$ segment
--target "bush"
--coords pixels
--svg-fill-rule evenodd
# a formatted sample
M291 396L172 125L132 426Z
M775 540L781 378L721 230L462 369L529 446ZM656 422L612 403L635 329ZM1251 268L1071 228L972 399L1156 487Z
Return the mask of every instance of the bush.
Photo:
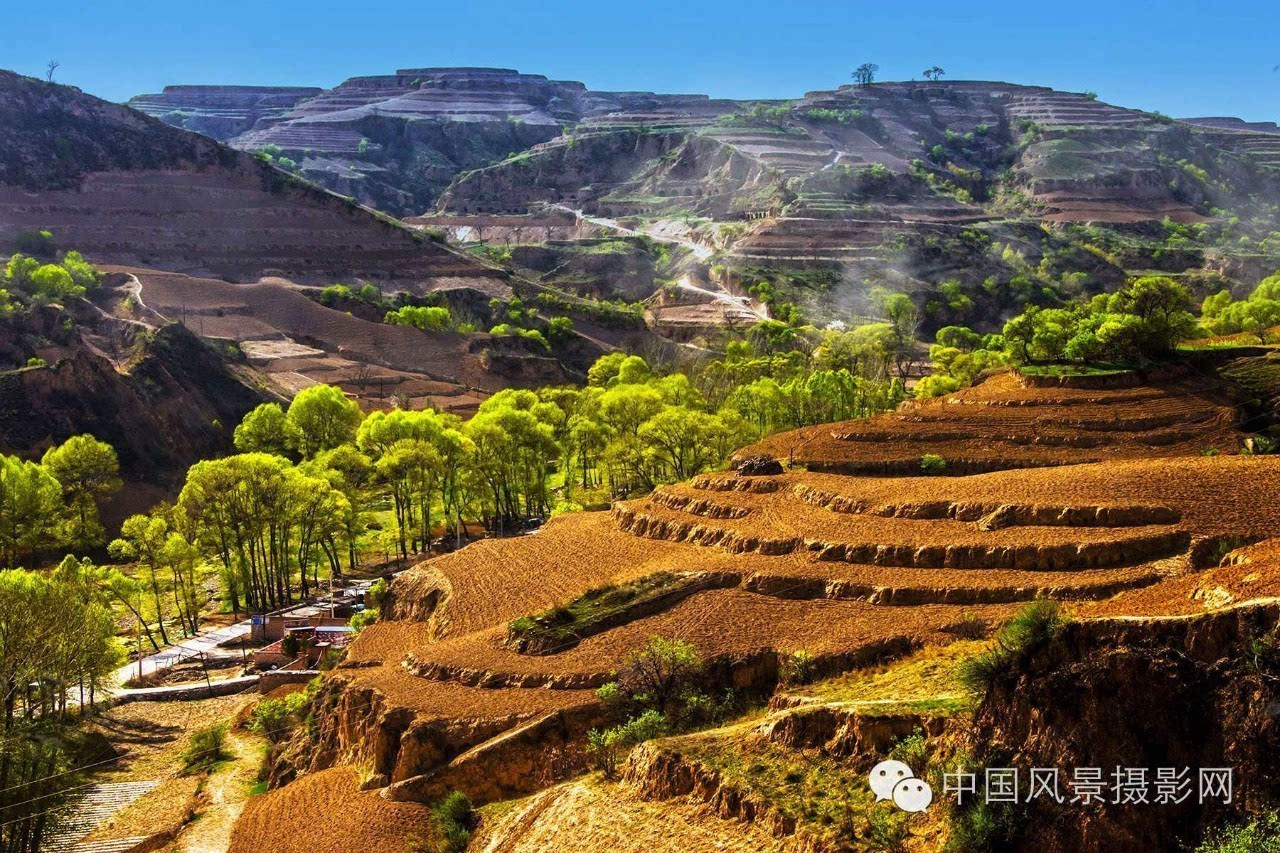
M920 464L921 471L926 475L935 476L945 473L947 466L947 462L942 456L935 454L926 454L921 457Z
M378 620L379 616L379 610L375 608L367 608L354 614L349 621L349 626L357 633Z
M284 701L279 699L266 699L261 701L254 707L248 726L250 730L263 736L273 742L280 742L287 738L289 730L292 726L291 715Z
M783 661L780 670L779 677L784 685L798 685L807 684L814 679L816 663L814 656L806 650L801 649L794 652Z
M474 825L474 812L469 798L461 792L453 791L435 805L431 810L441 837L440 853L460 853L466 849L471 837L471 832Z
M986 851L1011 849L1021 829L1019 813L1007 804L991 804L976 802L971 806L960 811L952 822L951 833L945 848L948 853L986 853Z
M619 762L633 747L645 741L665 736L671 731L666 716L656 710L651 709L621 725L601 731L594 729L588 733L588 753L592 756L595 767L603 772L607 778L612 778Z
M302 647L301 641L297 635L293 633L288 633L281 639L281 652L291 660L296 659L300 654Z
M365 595L365 603L367 607L379 610L383 609L387 596L390 591L390 585L386 578L379 578L370 586Z
M1038 600L1021 609L1001 630L991 650L966 659L957 671L961 682L971 691L977 694L984 694L993 686L1006 680L1022 668L1031 654L1050 643L1059 633L1069 620L1056 601Z
M1196 853L1280 853L1280 814L1272 813L1257 818L1248 823L1221 828L1208 834L1205 839L1196 849Z
M914 770L921 773L928 763L927 738L921 728L916 728L910 735L899 738L889 750L888 757L905 763Z
M205 769L228 757L225 748L228 726L224 723L219 723L197 731L180 755L184 773Z

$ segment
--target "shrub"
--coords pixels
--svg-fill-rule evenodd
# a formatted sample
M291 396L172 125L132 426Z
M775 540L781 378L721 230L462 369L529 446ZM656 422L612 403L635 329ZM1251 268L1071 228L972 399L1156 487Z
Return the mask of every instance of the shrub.
M1272 813L1257 818L1246 824L1240 824L1221 828L1208 834L1205 839L1196 849L1196 853L1280 853L1280 814Z
M572 336L574 327L573 321L569 317L559 316L551 319L548 324L547 335L550 341L558 343L568 339Z
M469 798L461 792L453 791L435 805L431 810L441 837L440 853L460 853L466 849L471 837L471 832L474 825L474 812Z
M921 457L920 464L921 471L926 475L935 476L943 474L947 468L947 462L942 456L935 454L925 454Z
M991 687L1013 675L1024 666L1029 656L1053 640L1069 620L1056 601L1040 600L1025 606L1002 628L991 650L966 659L959 668L958 675L962 683L971 691L978 694L985 694Z
M639 704L663 711L672 710L682 696L688 692L693 681L702 671L703 663L694 645L678 639L652 636L643 648L629 655L619 673L620 687Z
M806 650L801 649L794 652L783 661L780 670L780 679L784 685L798 685L807 684L814 679L816 662L814 656Z
M916 728L911 734L898 739L890 749L888 754L889 758L904 762L914 770L921 773L928 763L927 738L921 728Z
M593 765L608 778L612 778L621 759L635 746L645 741L665 736L669 733L670 727L666 717L658 711L651 709L623 724L604 730L593 729L588 735L587 749L593 760Z
M291 660L296 659L300 653L302 646L299 637L293 633L288 633L281 639L281 652Z
M228 726L224 723L218 723L197 731L180 754L184 774L205 769L228 757L225 748Z
M367 607L382 610L386 602L387 596L390 591L390 585L386 578L378 578L370 587L365 595L365 602Z
M986 851L1010 849L1021 829L1018 812L1007 804L989 804L976 801L972 806L962 809L952 821L951 833L945 848L948 853L986 853Z
M349 621L349 626L357 633L378 620L379 616L379 610L375 608L367 608L354 614Z
M40 257L48 257L53 255L55 251L54 237L51 231L44 230L28 231L19 233L15 239L15 245L19 252Z
M262 735L272 742L280 742L287 738L288 731L291 727L290 714L285 702L279 699L266 699L261 701L254 707L248 726L251 731Z

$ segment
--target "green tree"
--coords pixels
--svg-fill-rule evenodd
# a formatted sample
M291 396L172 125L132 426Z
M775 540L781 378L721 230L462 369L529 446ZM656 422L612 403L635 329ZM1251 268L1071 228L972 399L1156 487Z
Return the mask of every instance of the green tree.
M277 403L265 403L258 406L248 413L234 431L233 440L236 449L243 453L259 452L283 455L288 448L300 446L302 438L295 424L288 419L282 407Z
M76 285L70 273L60 266L53 264L45 264L34 270L30 275L29 282L33 294L54 301L59 301L84 295L84 288Z
M41 463L47 472L61 485L65 502L71 514L70 541L78 547L86 548L101 544L104 534L99 518L99 505L121 488L118 459L112 446L85 434L72 437L62 444L45 452Z
M0 564L7 568L14 568L23 557L30 558L40 551L58 545L56 520L63 516L62 486L41 465L10 456L0 456Z
M297 448L304 458L309 458L320 452L355 441L357 429L362 421L362 415L356 403L346 397L340 388L329 385L316 385L305 389L298 393L288 408L287 421L297 431L295 439Z

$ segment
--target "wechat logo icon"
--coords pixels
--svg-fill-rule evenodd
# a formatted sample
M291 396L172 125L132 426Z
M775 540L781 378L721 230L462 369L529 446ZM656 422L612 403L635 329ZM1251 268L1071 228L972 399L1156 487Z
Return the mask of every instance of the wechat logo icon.
M913 770L904 762L893 760L885 760L873 767L869 775L869 784L878 801L885 800L892 800L898 808L904 811L916 813L925 811L931 803L933 794L931 787L927 782L916 777Z

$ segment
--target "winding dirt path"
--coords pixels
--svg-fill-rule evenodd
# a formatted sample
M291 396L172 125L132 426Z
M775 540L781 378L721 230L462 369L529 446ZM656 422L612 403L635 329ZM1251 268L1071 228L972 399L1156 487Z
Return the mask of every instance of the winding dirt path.
M250 796L257 779L261 756L261 738L234 730L228 733L227 748L233 757L218 766L206 781L202 795L204 804L198 819L188 824L173 844L166 849L167 853L224 853L229 848L232 829Z

